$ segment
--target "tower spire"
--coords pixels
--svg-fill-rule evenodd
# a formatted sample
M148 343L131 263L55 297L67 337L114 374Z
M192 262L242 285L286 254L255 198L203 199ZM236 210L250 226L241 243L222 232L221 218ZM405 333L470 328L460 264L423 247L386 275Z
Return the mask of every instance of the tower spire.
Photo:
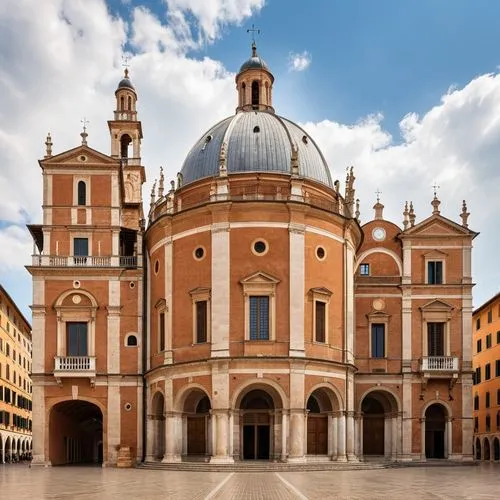
M83 125L83 130L80 135L81 135L82 139L82 145L87 145L87 139L88 135L87 131L86 126L89 122L86 118L87 117L82 117L84 118L80 121Z

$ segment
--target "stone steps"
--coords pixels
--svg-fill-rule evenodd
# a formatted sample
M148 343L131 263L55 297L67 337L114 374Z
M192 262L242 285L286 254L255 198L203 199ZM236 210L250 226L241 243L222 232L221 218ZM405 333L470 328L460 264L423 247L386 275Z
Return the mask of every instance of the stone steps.
M146 462L139 464L137 467L141 469L173 471L196 471L219 472L253 472L257 473L264 472L309 471L360 470L381 469L390 467L391 463L361 462L349 462L345 463L337 462L316 462L295 464L263 461L261 462L245 461L232 464L213 464L205 462L180 462L176 463Z

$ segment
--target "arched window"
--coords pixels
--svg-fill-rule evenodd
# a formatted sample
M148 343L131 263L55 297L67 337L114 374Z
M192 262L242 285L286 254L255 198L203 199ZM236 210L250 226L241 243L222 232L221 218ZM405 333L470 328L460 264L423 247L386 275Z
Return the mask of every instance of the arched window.
M127 341L126 345L129 346L137 346L137 337L134 335L130 335L127 337Z
M252 84L252 106L257 107L259 104L259 82L257 81L253 81Z
M243 81L241 88L240 97L240 106L242 106L245 104L246 100L246 85Z
M128 110L131 111L132 109L132 99L130 95L128 98Z
M120 110L123 110L124 108L124 98L122 95L120 98Z
M121 137L120 141L121 145L121 158L128 158L129 156L128 152L129 146L130 145L132 141L131 137L127 134L125 134Z
M78 205L86 205L86 183L83 181L79 181L77 186L78 192Z

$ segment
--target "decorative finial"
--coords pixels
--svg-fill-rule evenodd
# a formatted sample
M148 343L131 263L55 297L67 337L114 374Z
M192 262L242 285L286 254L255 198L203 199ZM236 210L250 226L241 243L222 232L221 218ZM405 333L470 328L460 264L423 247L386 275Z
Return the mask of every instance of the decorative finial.
M409 224L409 216L408 207L408 203L406 200L403 214L403 224L404 230L406 230Z
M123 60L122 66L125 68L124 71L124 76L125 78L129 78L129 71L128 69L130 65L128 63L130 59L129 56L122 56L122 60Z
M182 187L183 181L183 176L181 172L178 172L177 175L177 187L178 189Z
M413 204L411 200L410 202L409 215L410 223L410 227L413 227L415 224L416 215L415 214Z
M85 116L81 121L81 122L83 125L83 130L81 134L80 134L82 138L82 145L87 145L87 140L88 134L86 130L86 126L89 122L86 118Z
M247 29L247 33L252 33L252 57L256 57L257 56L256 45L255 37L255 33L260 34L262 30L255 28L254 24L252 24L252 28L251 29Z
M168 192L173 193L175 190L175 182L176 181L172 180L170 182L170 191Z
M382 194L382 193L379 189L378 187L375 193L377 198L376 199L377 203L381 202L380 201L380 194Z
M155 194L156 188L156 178L152 186L151 193L150 204L152 205L155 203L156 199L156 192Z
M441 187L435 183L434 182L433 188L434 192L434 196L432 201L431 204L433 207L433 215L438 215L440 214L439 207L440 203L441 203L437 197L437 190Z
M463 200L462 208L462 212L460 215L460 216L462 219L462 226L466 228L468 227L468 218L470 214L467 210L466 200Z
M164 192L164 177L163 168L164 167L160 166L160 173L159 182L158 193L158 197L160 200L163 196Z
M375 193L376 193L377 198L376 199L376 204L372 207L375 211L375 219L379 219L379 220L383 219L383 213L384 205L380 203L380 196L381 192L378 188Z
M360 201L358 197L356 200L356 206L355 217L358 222L359 222L360 212Z
M52 145L53 145L50 132L47 135L46 141L45 143L46 147L46 151L45 158L48 158L52 156Z

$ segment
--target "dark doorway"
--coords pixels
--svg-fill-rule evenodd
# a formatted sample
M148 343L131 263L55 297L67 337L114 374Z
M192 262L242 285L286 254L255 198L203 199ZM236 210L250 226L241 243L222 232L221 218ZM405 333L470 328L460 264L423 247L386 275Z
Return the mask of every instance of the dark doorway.
M79 463L90 463L99 464L103 462L103 418L100 409L95 405L86 401L72 400L59 403L53 407L50 414L49 439L50 460L53 465L61 465Z
M267 393L261 390L252 390L243 399L241 404L242 416L242 458L246 460L269 460L271 451L271 412L274 408L273 400Z
M385 414L383 406L380 401L368 395L363 401L362 405L363 419L363 454L367 455L384 456L385 425Z
M191 398L188 397L185 404L185 410L190 410L191 405L195 405L195 414L188 415L187 420L187 455L207 455L207 429L209 414L211 408L210 399L199 391L195 391L191 394Z
M493 441L493 457L495 461L499 461L500 459L500 446L499 439L495 437Z
M441 459L445 458L445 442L446 418L444 409L441 405L433 404L425 411L425 444L426 458L433 459Z

